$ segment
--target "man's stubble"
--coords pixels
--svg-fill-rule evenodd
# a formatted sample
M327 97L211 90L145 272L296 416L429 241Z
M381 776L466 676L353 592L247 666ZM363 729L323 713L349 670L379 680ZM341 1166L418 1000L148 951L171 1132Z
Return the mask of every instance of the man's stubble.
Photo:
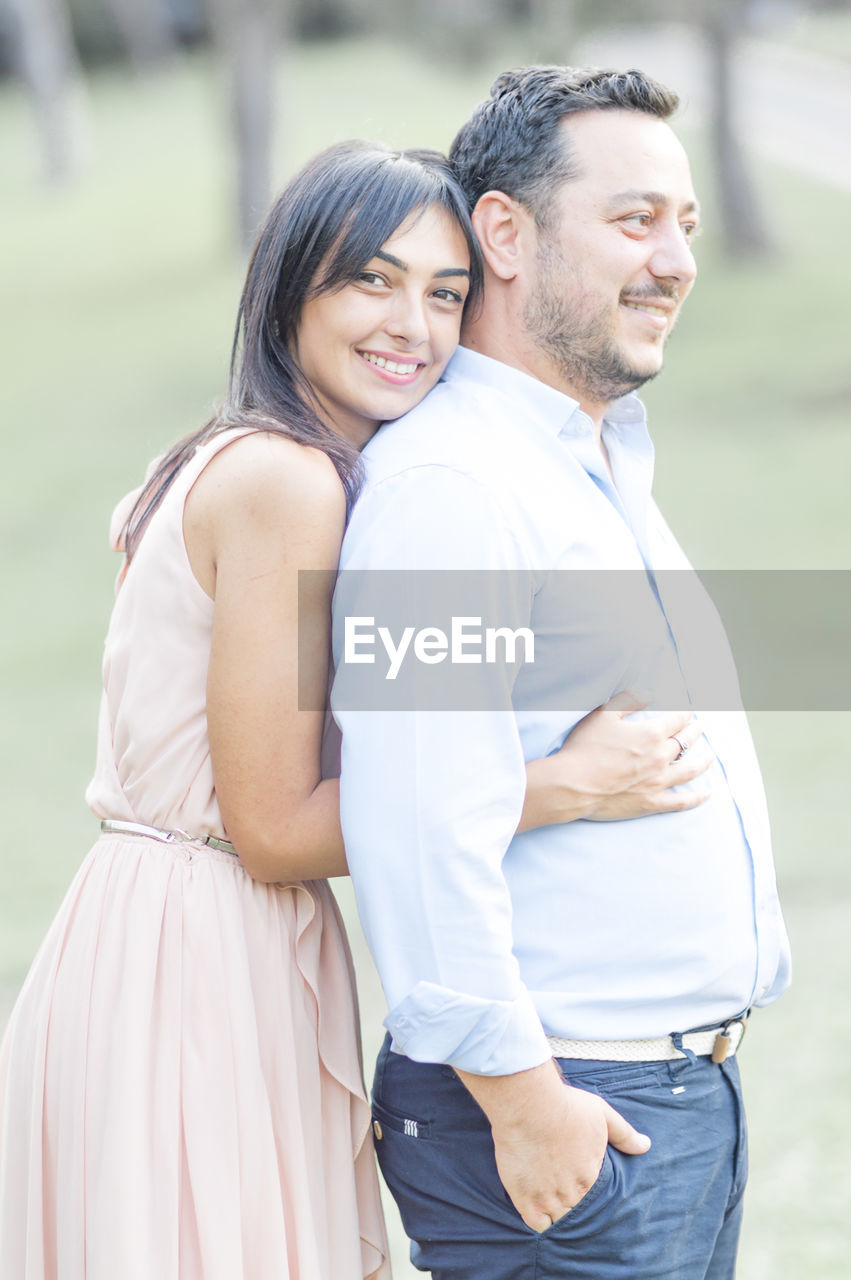
M657 375L662 368L640 369L630 363L617 347L614 332L615 321L604 306L584 288L580 273L567 260L551 235L541 230L537 253L537 277L524 311L524 323L527 334L552 363L560 379L582 399L597 403L609 403L645 384ZM677 297L676 287L659 280L655 285L630 288L630 297Z

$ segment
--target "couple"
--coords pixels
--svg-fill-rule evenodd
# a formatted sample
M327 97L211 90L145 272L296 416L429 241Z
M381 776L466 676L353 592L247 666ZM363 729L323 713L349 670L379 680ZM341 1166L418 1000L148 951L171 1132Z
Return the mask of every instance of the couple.
M550 570L638 569L670 655L677 636L655 571L686 564L651 500L652 452L634 389L660 371L664 342L694 278L696 204L685 154L666 122L677 99L645 75L535 68L504 74L455 140L450 158L344 143L314 159L278 199L258 239L241 301L228 403L213 421L173 449L116 512L113 534L125 560L106 646L97 769L87 797L104 830L79 872L26 980L0 1052L0 1257L3 1277L108 1280L348 1280L389 1275L360 1067L350 960L326 878L350 872L391 1011L375 1080L372 1137L421 1267L439 1280L625 1276L720 1280L733 1274L747 1154L735 1054L747 1010L780 994L788 972L758 773L742 716L697 722L690 711L646 711L629 690L625 638L585 636L600 672L562 665L579 633ZM506 665L512 710L367 712L347 699L346 653L339 651L332 704L343 734L341 781L321 774L333 577L343 544L335 626L368 613L370 570L508 570L536 583L514 606L544 640L557 634L566 698L547 696Z

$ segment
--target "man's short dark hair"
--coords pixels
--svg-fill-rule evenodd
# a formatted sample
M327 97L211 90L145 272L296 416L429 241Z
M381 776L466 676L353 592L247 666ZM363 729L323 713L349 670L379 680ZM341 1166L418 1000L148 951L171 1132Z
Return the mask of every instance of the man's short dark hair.
M503 72L493 84L489 99L480 104L456 135L450 150L450 160L472 209L484 192L497 189L528 207L540 225L546 225L549 199L555 187L578 175L566 133L558 127L567 115L590 110L627 109L666 119L678 108L678 95L639 70L618 71L558 66L534 66Z

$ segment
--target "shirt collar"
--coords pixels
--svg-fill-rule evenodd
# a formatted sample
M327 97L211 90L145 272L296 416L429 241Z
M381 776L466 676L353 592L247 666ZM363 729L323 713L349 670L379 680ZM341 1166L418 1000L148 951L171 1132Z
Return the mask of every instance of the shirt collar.
M636 426L644 426L646 422L646 408L635 392L631 392L615 401L610 405L603 419L604 425L617 429L626 429Z
M448 381L459 379L476 381L502 392L513 400L521 400L534 410L539 421L550 428L552 433L568 436L584 436L592 433L593 425L576 400L519 369L459 345L442 376ZM604 416L603 425L619 432L646 425L646 411L638 396L633 392L613 402Z
M581 412L577 401L519 369L464 347L458 347L443 375L447 381L462 379L483 383L515 401L523 401L542 423L550 427L553 434L559 433L574 415Z

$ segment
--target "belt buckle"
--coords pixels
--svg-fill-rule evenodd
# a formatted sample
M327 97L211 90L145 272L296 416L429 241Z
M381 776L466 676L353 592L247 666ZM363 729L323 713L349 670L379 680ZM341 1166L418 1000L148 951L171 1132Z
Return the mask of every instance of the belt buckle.
M717 1065L723 1063L729 1055L731 1044L731 1035L730 1028L735 1025L740 1025L742 1029L737 1048L741 1046L747 1027L747 1013L730 1019L724 1023L716 1036L710 1060Z

